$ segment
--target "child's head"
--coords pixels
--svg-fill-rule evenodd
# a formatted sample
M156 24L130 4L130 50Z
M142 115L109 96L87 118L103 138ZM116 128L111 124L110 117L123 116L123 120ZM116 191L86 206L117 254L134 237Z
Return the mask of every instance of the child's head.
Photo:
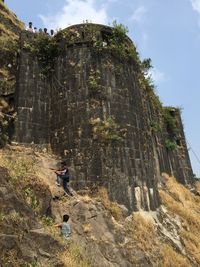
M69 215L65 214L63 216L63 222L67 222L69 219Z

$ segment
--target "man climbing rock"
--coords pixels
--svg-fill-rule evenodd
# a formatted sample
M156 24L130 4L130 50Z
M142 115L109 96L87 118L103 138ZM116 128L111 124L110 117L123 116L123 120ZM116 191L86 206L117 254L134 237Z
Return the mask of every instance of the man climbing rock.
M72 193L70 192L68 184L69 184L69 179L70 175L69 174L69 170L65 161L62 161L61 164L61 168L56 170L54 169L52 169L55 173L57 176L56 183L59 187L61 184L62 183L64 191L65 191L65 193L71 196L72 196Z

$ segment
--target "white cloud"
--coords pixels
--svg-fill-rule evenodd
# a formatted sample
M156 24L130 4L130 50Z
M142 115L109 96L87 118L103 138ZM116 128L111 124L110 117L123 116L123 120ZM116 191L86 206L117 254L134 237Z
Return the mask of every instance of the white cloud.
M142 36L142 43L144 46L147 42L149 38L149 35L147 33L143 32L141 38Z
M133 13L130 19L137 22L141 22L144 17L144 15L145 15L147 11L146 7L142 6L141 6L137 8Z
M106 5L102 5L98 10L95 6L95 4L97 0L66 0L66 2L64 6L61 11L54 16L46 15L48 16L43 15L39 15L43 22L44 26L55 29L58 28L64 28L70 25L75 24L81 23L86 20L90 22L103 24L107 24L108 20L107 10L107 6Z
M193 10L198 13L199 17L198 15L198 22L197 20L199 28L200 26L200 0L190 0Z
M199 13L200 13L200 0L190 0L191 4L192 4L192 8Z
M160 71L156 68L154 68L150 70L149 73L149 74L155 83L158 83L166 80L166 76L165 73L164 73Z

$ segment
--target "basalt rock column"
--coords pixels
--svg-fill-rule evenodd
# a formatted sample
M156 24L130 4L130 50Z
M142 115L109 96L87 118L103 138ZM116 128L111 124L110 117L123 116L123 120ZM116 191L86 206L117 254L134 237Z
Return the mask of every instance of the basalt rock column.
M50 87L48 80L42 73L42 70L37 57L32 54L29 49L26 48L25 44L31 44L33 39L38 37L31 32L25 31L21 35L21 49L19 57L19 65L17 86L16 95L16 107L18 115L15 125L16 129L15 136L15 140L21 143L34 144L49 145L49 109Z

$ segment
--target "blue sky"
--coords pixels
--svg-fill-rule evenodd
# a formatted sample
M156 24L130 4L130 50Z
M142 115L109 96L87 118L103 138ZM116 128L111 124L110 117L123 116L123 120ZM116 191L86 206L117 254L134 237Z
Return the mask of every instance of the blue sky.
M154 82L157 87L157 93L164 105L177 106L182 108L182 116L186 137L189 143L189 151L194 173L200 178L200 164L196 158L194 152L200 159L200 144L199 140L200 132L200 125L199 120L200 112L199 108L200 94L200 7L200 0L58 0L36 0L32 1L22 0L18 1L14 0L5 0L6 5L26 24L31 20L37 28L44 27L57 29L66 27L75 23L80 23L86 20L106 24L111 24L114 19L129 27L129 35L135 43L142 58L151 58L154 67L152 71Z

